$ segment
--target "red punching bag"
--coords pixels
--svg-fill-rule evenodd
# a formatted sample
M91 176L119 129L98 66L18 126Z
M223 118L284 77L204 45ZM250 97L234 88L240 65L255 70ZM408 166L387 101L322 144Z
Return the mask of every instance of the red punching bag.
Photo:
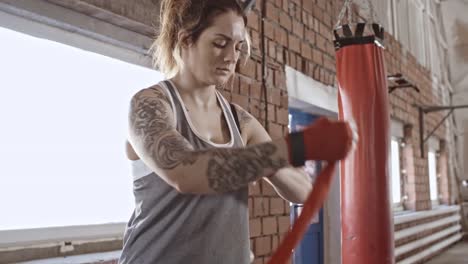
M393 249L393 225L389 197L388 161L389 139L389 112L388 93L384 60L384 51L382 46L383 34L383 28L377 24L356 23L352 26L344 25L335 30L335 39L337 78L339 89L339 118L345 120L354 120L357 126L359 138L356 150L341 163L341 204L342 238L342 264L389 264L394 262ZM364 36L366 31L372 35Z

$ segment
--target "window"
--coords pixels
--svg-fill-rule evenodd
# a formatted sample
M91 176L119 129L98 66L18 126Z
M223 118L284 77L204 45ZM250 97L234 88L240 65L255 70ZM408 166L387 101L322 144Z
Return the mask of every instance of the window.
M436 3L433 1L426 2L427 6L427 14L428 36L428 53L427 51L428 61L427 65L431 70L433 78L436 82L444 83L443 65L448 65L447 63L445 54L447 53L447 44L444 35L444 31L442 26L441 17L440 3Z
M446 65L444 60L446 60L444 55L447 51L447 46L444 35L441 16L440 4L432 0L390 0L381 2L387 2L389 15L389 32L415 57L420 64L430 69L437 85L439 80L443 78L443 65Z
M408 48L410 47L409 34L410 34L409 29L409 24L408 1L406 0L394 0L395 9L396 15L395 13L396 34L394 35L397 40L399 40L404 47Z
M408 24L402 26L409 28L409 45L408 47L410 51L416 58L420 64L426 66L426 36L427 26L424 19L426 13L424 7L423 3L419 0L412 0L408 2Z
M436 153L433 149L428 152L428 168L429 180L430 194L430 198L433 203L434 204L438 204L438 189L437 164Z
M0 187L0 209L3 213L0 222L0 230L5 230L59 226L84 225L125 222L129 219L133 204L132 183L129 165L124 155L129 101L132 95L138 90L158 82L163 76L156 71L48 40L34 37L0 27L0 38L2 42L0 70L0 118L2 125L0 132L0 173L2 180ZM108 49L116 48L109 45Z
M391 142L390 161L390 165L391 187L391 193L392 201L394 205L397 205L401 203L401 178L400 155L400 146L399 142L396 138L392 138Z

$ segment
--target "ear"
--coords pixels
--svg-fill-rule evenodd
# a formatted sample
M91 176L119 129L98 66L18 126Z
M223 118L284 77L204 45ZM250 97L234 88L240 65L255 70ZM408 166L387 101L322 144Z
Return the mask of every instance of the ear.
M189 37L189 35L186 31L182 30L178 33L178 41L180 44L181 48L187 48L191 45L191 41Z

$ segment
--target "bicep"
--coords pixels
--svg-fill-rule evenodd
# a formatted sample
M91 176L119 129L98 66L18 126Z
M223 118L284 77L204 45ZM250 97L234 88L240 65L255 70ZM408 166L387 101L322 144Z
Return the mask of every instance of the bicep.
M272 141L271 137L270 136L266 130L260 123L259 121L254 118L250 121L248 132L248 136L247 145L253 145L266 142Z
M191 144L175 129L174 122L173 111L165 93L159 89L149 88L141 91L134 95L131 101L129 117L129 140L138 156L142 159L144 163L148 166L173 187L177 188L178 182L178 174L176 169L179 164L183 162L184 153L194 150Z
M265 129L256 118L249 113L241 107L235 104L234 104L239 117L239 121L241 130L247 146L253 145L261 143L268 142L272 140L270 136Z

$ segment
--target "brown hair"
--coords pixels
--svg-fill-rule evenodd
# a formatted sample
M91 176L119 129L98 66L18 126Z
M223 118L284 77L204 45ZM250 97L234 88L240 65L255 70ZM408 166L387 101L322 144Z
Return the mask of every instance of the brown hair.
M160 10L160 28L158 36L152 45L150 49L153 59L153 65L165 74L167 78L173 77L183 66L180 50L181 44L188 41L195 43L203 31L211 25L212 21L215 16L229 11L233 11L243 17L245 25L247 25L247 19L242 7L236 0L162 0ZM186 32L188 36L184 39L179 39L179 32ZM249 48L250 42L246 33L246 41Z

